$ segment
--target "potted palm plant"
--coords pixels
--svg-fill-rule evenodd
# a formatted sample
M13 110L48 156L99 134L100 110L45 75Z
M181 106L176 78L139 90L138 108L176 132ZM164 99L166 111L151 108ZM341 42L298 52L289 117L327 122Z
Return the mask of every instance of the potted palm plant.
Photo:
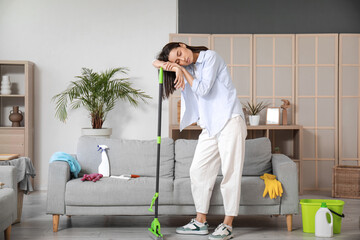
M91 69L86 68L82 68L82 76L76 76L77 81L72 81L68 88L62 92L54 96L51 100L56 101L56 111L55 115L60 121L65 122L68 116L68 108L72 109L76 109L82 106L89 112L92 128L82 128L82 135L111 136L111 128L102 128L108 114L115 106L116 102L120 99L126 101L135 106L137 106L140 100L146 103L146 99L150 99L150 96L139 90L132 88L128 78L114 78L118 74L127 74L128 70L129 69L120 67L107 70L99 73L95 72Z
M250 103L248 100L246 104L243 103L243 105L248 113L249 113L249 122L251 126L255 126L259 125L260 120L260 116L259 113L264 109L270 105L267 103L261 102L263 101L256 103L258 104Z

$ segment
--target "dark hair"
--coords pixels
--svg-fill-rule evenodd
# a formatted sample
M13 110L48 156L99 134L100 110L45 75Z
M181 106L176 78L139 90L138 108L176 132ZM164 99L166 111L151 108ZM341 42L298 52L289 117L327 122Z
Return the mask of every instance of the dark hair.
M181 47L180 46L180 44L184 44L187 48L191 50L192 52L197 53L201 51L205 51L209 49L208 48L204 46L189 46L181 42L170 42L164 46L162 50L157 57L157 60L168 62L169 53L175 48ZM175 72L165 71L163 77L164 75L163 87L164 89L163 94L163 98L168 98L170 94L171 94L176 90L175 87L174 81L176 77L176 76Z

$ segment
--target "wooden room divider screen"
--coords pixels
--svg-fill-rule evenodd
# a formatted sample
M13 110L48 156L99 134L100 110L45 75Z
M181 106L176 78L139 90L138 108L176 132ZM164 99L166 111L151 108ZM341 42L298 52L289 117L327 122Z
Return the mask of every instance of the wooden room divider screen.
M338 125L337 121L338 117L337 105L338 99L338 34L296 34L296 41L296 120L297 123L303 125L304 133L303 140L303 174L307 176L303 178L304 189L320 189L331 190L332 182L332 168L337 163L338 157Z
M360 34L340 34L339 65L339 161L340 165L351 165L360 166L360 151L359 153L360 145Z
M178 41L193 45L202 45L214 50L222 56L227 64L241 102L251 101L255 103L259 101L265 101L278 108L282 103L281 99L291 100L291 108L288 112L288 124L295 124L302 125L304 129L302 156L302 184L304 190L331 190L332 167L339 164L360 165L360 155L358 151L360 144L360 34L269 34L265 35L255 34L170 34L170 41ZM281 139L280 150L290 156L295 151L293 141L294 137L291 131L275 131L271 138ZM177 103L180 98L180 92L176 92L170 99L170 132L174 129L178 129ZM195 127L189 131L184 131L177 134L176 138L195 138L199 133L199 129ZM261 124L264 124L265 114L263 111Z

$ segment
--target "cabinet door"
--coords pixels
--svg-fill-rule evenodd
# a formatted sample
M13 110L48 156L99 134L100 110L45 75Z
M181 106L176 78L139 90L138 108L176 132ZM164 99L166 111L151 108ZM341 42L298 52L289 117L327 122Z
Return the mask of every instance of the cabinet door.
M360 156L359 152L360 146L360 113L359 108L360 104L360 34L340 34L339 79L339 124L339 165L360 165Z
M211 36L211 48L219 54L223 58L227 65L232 78L233 83L235 88L236 88L238 97L241 103L245 104L247 101L251 101L252 97L253 88L252 83L252 35L244 34L237 34L233 35L229 34L223 35L218 35L216 34Z
M303 125L304 129L303 136L303 169L302 173L306 176L303 183L304 189L323 189L330 190L332 181L332 167L338 162L338 130L337 126L338 112L337 106L338 98L338 91L337 87L338 79L338 34L298 34L296 37L296 94L297 98L296 119L297 124Z

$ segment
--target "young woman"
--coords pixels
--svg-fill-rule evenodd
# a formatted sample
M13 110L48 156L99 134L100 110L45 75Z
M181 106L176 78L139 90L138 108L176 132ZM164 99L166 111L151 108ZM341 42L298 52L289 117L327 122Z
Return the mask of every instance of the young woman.
M171 42L164 46L157 59L153 63L154 67L164 69L164 79L165 97L169 97L176 89L181 89L181 112L180 131L195 122L202 128L190 170L191 188L197 214L196 218L191 220L187 225L177 228L176 232L182 234L208 234L208 225L206 221L212 190L221 165L223 178L220 186L224 204L225 214L224 220L209 237L209 239L230 239L232 235L232 224L234 217L238 215L240 200L242 170L244 161L245 141L247 133L244 115L225 62L216 52L209 50L205 47L197 47L189 46L183 43Z

